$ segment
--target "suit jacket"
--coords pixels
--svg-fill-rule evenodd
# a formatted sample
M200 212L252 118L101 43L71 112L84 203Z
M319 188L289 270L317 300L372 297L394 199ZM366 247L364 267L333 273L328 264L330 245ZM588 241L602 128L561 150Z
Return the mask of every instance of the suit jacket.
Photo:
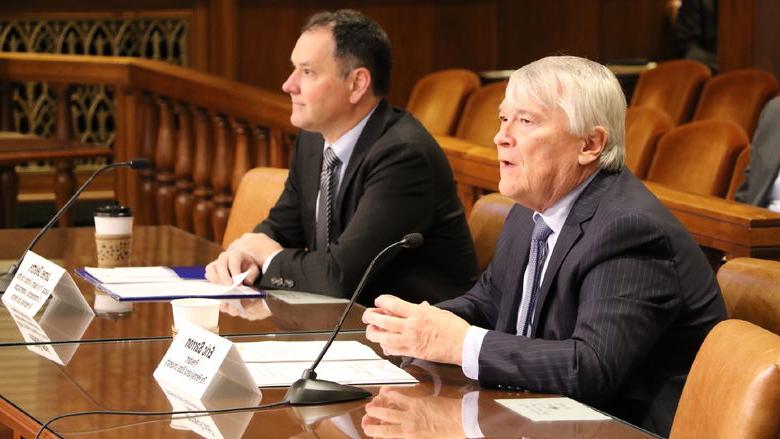
M736 200L742 202L762 207L766 207L769 203L768 196L771 188L780 170L780 97L776 97L767 103L761 113L753 140L749 165L745 172L745 179L736 194Z
M458 198L448 161L436 142L417 120L406 112L392 107L383 99L368 121L356 144L341 181L334 205L333 231L334 239L328 249L315 249L315 216L324 141L321 134L303 131L298 134L289 175L283 192L268 218L256 227L254 231L265 233L285 247L272 261L259 283L262 288L284 287L345 297L350 295L372 258L384 248L409 233L420 232L424 237L424 244L418 249L397 249L378 262L370 281L360 299L361 303L373 305L373 299L381 293L392 293L411 301L437 301L457 296L470 288L478 277L475 253L462 206Z
M531 337L515 336L515 329L522 289L523 270L527 264L533 223L531 210L516 204L510 212L499 240L493 261L475 286L461 297L439 304L475 325L489 329L478 356L480 385L527 389L531 391L564 394L659 433L668 434L684 381L698 348L712 326L726 318L725 306L712 269L698 246L684 228L627 169L615 173L599 172L574 203L551 254L535 308Z

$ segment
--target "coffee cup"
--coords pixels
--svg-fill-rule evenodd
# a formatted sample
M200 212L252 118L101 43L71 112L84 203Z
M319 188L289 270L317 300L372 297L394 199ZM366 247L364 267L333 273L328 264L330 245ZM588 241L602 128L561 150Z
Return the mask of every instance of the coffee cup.
M218 324L220 308L220 300L208 298L184 298L182 299L176 299L171 301L173 313L173 325L172 330L174 337L184 327L188 325L192 325L200 327L216 334L220 333Z
M94 217L98 267L104 267L108 268L126 266L130 265L130 258L132 242L133 218L129 207L112 204L97 208Z

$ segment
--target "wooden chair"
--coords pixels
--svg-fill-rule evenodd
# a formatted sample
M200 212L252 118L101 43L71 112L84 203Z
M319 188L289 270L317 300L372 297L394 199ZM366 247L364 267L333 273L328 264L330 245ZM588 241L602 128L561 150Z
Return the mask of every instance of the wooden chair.
M512 200L498 193L491 193L480 198L474 205L471 211L468 221L475 247L479 271L484 271L492 260L497 242L507 216L514 203Z
M454 132L466 101L469 95L481 85L477 74L469 70L463 69L449 69L428 74L416 82L412 91L406 109L415 116L426 128L431 134L442 135L452 135Z
M238 238L244 233L250 232L260 221L267 217L270 210L275 204L284 188L288 173L288 169L259 167L250 170L243 177L236 192L222 241L223 247L227 247L231 242Z
M729 318L745 320L780 335L780 262L753 258L734 258L725 263L718 271L717 277L727 308Z
M727 320L716 325L706 338L696 356L686 382L674 419L670 439L716 438L741 439L775 439L780 437L780 336L743 320Z
M749 164L752 146L748 145L738 156L734 168L727 193L726 199L734 201L736 196L737 191L745 179L745 171Z
M628 107L626 115L626 165L638 178L644 179L651 164L658 140L673 126L671 121L665 113L651 108L641 107Z
M711 75L709 68L700 62L689 60L676 60L659 63L657 68L640 73L631 101L631 106L649 107L666 113L675 126L690 120L701 90L705 82Z
M724 198L727 193L737 158L740 153L749 143L745 131L731 121L701 121L687 124L673 128L665 135L659 141L645 180L659 183L681 191L703 195L709 195Z
M489 148L496 148L493 140L499 128L498 107L503 99L508 80L487 85L478 89L469 97L458 125L455 137Z
M748 135L752 136L755 130L760 113L764 106L778 91L778 82L772 74L766 71L758 69L741 69L727 72L714 77L707 81L702 91L693 119L697 121L704 120L726 120L734 122L743 128Z

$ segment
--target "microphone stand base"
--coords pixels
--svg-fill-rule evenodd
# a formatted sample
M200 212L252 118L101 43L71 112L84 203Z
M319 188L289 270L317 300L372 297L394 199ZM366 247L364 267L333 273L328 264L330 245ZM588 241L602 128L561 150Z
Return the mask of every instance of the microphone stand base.
M357 400L370 397L371 393L354 386L343 385L335 382L325 380L301 378L292 384L288 390L284 398L290 405L304 405L325 404Z

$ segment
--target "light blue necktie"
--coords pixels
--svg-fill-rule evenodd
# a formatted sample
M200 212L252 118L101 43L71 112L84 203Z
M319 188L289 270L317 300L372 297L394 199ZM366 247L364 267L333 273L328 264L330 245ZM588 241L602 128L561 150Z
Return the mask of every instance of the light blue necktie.
M532 315L533 315L541 282L542 273L548 250L547 244L547 240L552 231L547 225L541 217L537 218L532 232L529 261L527 265L531 267L531 270L524 286L524 293L521 301L517 324L517 335L529 336L530 332Z

